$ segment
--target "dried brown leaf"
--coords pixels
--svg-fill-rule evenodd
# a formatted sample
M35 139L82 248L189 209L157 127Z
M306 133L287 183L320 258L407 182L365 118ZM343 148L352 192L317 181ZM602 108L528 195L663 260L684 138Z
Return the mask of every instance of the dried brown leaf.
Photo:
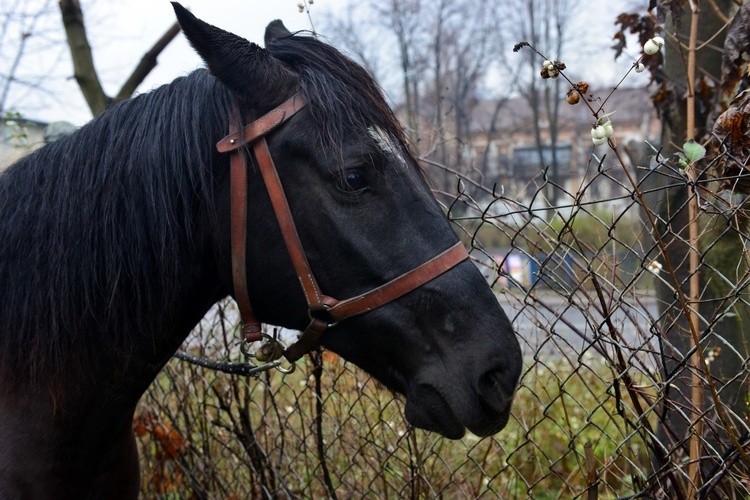
M727 33L722 57L721 84L722 101L725 105L744 88L748 88L750 78L748 74L748 63L750 63L750 4L745 4L739 9L734 17Z
M715 140L719 142L717 149L720 151L717 161L717 167L720 177L725 178L719 190L730 190L745 194L750 194L750 170L748 166L750 159L750 90L745 90L732 104L725 112L721 114L714 124L713 133Z
M617 41L612 47L615 51L615 60L619 57L627 46L626 33L634 34L638 34L638 42L641 47L645 44L647 40L654 37L656 33L656 26L652 17L647 15L642 16L636 13L621 13L616 19L615 24L619 26L619 30L615 34L613 38Z
M671 15L676 31L680 31L682 24L682 17L683 7L687 0L656 0L656 18L657 24L662 25L666 23L667 16Z

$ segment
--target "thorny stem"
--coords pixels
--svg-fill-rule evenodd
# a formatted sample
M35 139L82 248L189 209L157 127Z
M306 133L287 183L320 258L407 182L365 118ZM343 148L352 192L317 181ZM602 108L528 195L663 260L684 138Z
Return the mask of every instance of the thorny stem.
M697 353L692 356L691 387L691 399L696 415L700 415L703 407L703 391L701 386L700 373L702 368L708 375L708 367L705 362L701 365L700 340L697 334L699 321L698 312L700 296L700 275L698 271L700 264L700 256L698 251L699 239L699 210L695 185L695 173L693 168L686 168L689 181L690 198L688 203L689 215L689 245L690 249L689 266L690 277L689 284L689 299L690 309L689 314L690 330L696 334L691 337L691 351L694 347ZM691 12L691 19L688 52L687 81L688 79L686 140L691 141L695 139L695 90L696 50L700 9L696 1L690 0ZM698 418L694 426L694 431L690 438L688 475L690 482L688 489L688 497L693 498L700 480L700 466L701 442L703 431L703 420Z
M590 277L598 299L602 314L605 318L607 329L612 339L616 358L616 363L611 364L616 365L618 374L616 378L622 379L626 389L631 399L635 411L638 415L641 423L646 429L646 436L655 435L654 431L646 418L643 417L647 411L642 407L639 397L639 392L635 389L636 384L628 370L628 365L619 346L618 342L617 329L612 320L612 313L609 308L603 290L596 273L590 273ZM653 452L657 455L660 462L664 463L666 460L663 451L656 446L650 446ZM670 479L677 494L683 496L681 489L675 477L670 474ZM570 231L580 251L583 253L584 249L578 237ZM566 223L566 228L570 224L575 216L575 212ZM630 422L625 417L624 412L620 413L626 422ZM636 430L637 426L631 423ZM648 443L649 439L643 439Z
M694 366L692 385L693 391L700 390L699 368L705 373L706 379L717 414L731 441L746 464L750 465L750 459L739 442L723 411L724 407L719 398L713 378L710 374L698 331L698 312L689 306L694 303L696 307L699 297L699 276L697 269L700 263L700 257L697 250L698 230L698 204L695 192L697 184L695 179L691 178L691 190L693 194L689 202L690 232L690 298L686 297L681 287L664 242L659 232L657 224L651 212L647 210L645 212L652 228L683 312L689 320L690 327L691 343L697 357ZM694 15L691 24L690 46L692 49L688 57L689 94L693 99L688 98L688 139L694 138L694 105L695 54L697 43L698 7L694 0L690 0ZM613 137L608 142L619 162L641 205L645 207L646 203L636 181L630 173ZM693 439L700 439L700 424L698 424L691 440L691 458L694 451ZM585 103L595 117L602 111L603 103L596 111L585 98ZM516 47L527 46L542 58L547 58L526 41ZM560 70L560 74L575 90L577 86ZM697 412L702 404L702 393L698 398ZM699 461L690 459L691 464ZM610 95L617 89L615 85ZM673 484L678 487L677 483L673 480ZM691 480L696 478L691 474ZM695 398L695 392L691 395Z

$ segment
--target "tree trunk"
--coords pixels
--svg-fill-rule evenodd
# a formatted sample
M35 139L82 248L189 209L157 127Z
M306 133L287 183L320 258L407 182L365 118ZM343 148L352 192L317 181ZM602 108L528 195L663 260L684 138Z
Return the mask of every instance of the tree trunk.
M720 353L710 365L710 374L725 408L716 408L703 368L696 355L689 355L693 345L689 315L684 312L670 286L660 283L657 290L663 316L661 340L664 354L664 387L667 403L664 409L666 417L661 437L670 442L669 449L675 451L674 461L720 454L731 444L723 425L731 422L731 411L741 419L746 415L746 387L741 380L730 381L744 370L743 363L750 353L744 338L742 324L746 324L750 317L747 307L719 299L730 291L721 289L724 278L718 278L717 271L727 277L741 275L744 266L741 250L736 248L741 243L734 232L725 230L730 221L721 216L709 216L699 212L696 227L702 232L697 249L700 259L698 266L700 301L692 306L697 311L695 323L704 353ZM681 148L687 138L694 136L699 143L706 138L713 124L708 122L710 105L695 113L695 128L689 132L688 105L684 96L690 91L686 74L687 53L670 37L666 37L664 73L671 96L671 104L662 115L662 155L669 160ZM662 224L659 229L677 278L686 297L691 295L690 282L696 263L691 264L689 199L693 194L687 183L667 190L666 183L674 184L674 179L662 178L662 196L651 210L659 214ZM712 46L723 46L725 33L722 29L724 25L709 2L696 2L700 8L697 45L711 38L711 44L696 51L696 65L701 75L719 81L721 77L721 60ZM679 36L684 45L688 44L691 14L690 2L685 2ZM733 0L715 0L718 9L726 14L732 12ZM717 323L712 321L722 310L734 306L734 317L726 317ZM716 464L711 460L702 460L701 465L704 474ZM705 478L696 476L692 478L698 487ZM696 425L702 419L704 427ZM717 447L714 451L705 444ZM700 439L692 437L698 432ZM689 451L690 445L698 447Z
M103 112L112 100L105 93L101 85L94 63L90 44L87 37L85 25L79 0L60 0L60 9L73 64L75 78L93 115L97 115Z

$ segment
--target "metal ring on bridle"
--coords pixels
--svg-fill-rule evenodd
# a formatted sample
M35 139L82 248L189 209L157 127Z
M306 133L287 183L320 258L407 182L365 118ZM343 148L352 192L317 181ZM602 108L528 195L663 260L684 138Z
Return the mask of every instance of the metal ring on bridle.
M241 342L240 347L240 351L246 359L249 358L254 358L255 356L254 352L250 352L250 345L255 342L249 342L248 340L244 339Z
M316 319L313 314L313 311L309 308L307 312L309 320L311 321L314 319ZM339 321L334 321L336 322L328 323L326 322L327 325L326 328L331 328L337 326L339 323ZM327 306L326 305L324 310L328 311L329 307ZM316 318L318 319L320 319L321 318Z
M261 338L260 340L251 342L246 339L242 341L240 348L241 353L248 358L256 358L256 354L257 350L250 350L251 345L257 342L279 342L276 338L264 332L260 332Z
M275 369L285 375L293 373L296 369L296 362L292 362L289 366L289 368L285 368L281 365L279 361L278 361L271 363L273 364Z

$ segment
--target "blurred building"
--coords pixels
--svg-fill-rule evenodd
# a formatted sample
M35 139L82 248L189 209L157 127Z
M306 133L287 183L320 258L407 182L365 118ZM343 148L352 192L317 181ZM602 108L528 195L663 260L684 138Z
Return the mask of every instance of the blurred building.
M0 171L4 169L23 156L48 143L59 139L74 132L78 127L66 121L59 121L48 123L25 119L2 119L0 125Z
M6 119L0 120L0 170L3 170L21 157L45 144L45 131L47 123L31 120L19 118L20 119Z
M606 155L610 156L602 167L608 170L607 174L615 180L624 181L625 177L621 168L616 168L612 153L606 145L594 147L590 133L594 122L593 114L582 98L576 105L569 105L562 95L557 123L556 170L552 160L553 148L550 137L551 126L542 102L539 116L535 116L528 101L521 97L499 101L484 102L474 108L471 121L470 134L462 161L472 171L481 173L485 185L502 184L508 192L522 199L532 197L545 182L543 176L546 168L547 180L556 182L567 193L575 193L598 173L600 168L596 159ZM613 123L617 142L627 162L634 166L643 160L636 151L642 152L644 140L656 146L660 143L661 126L647 88L619 88L608 98L604 108ZM616 182L601 182L588 188L594 190L608 190L613 192L591 192L599 198L617 195ZM539 120L540 142L535 139L534 120ZM606 92L595 92L596 97L607 98ZM596 109L600 102L594 101L590 104Z

